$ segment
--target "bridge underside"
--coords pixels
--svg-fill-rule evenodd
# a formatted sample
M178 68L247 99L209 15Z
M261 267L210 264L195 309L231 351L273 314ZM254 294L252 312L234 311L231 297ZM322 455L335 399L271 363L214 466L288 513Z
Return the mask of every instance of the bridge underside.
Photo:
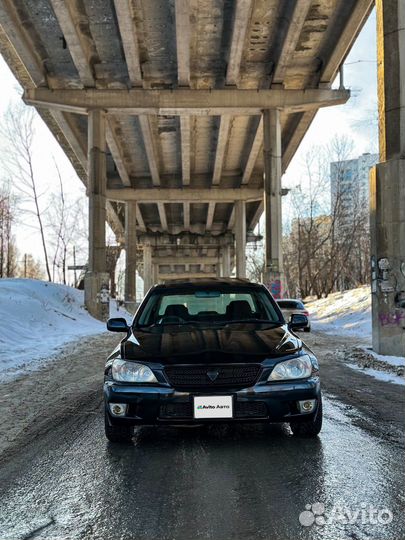
M342 88L331 91L331 84L372 8L373 0L71 0L1 0L0 5L0 50L25 90L24 101L35 106L64 149L87 188L90 209L89 264L86 297L90 312L103 319L107 311L99 292L108 281L106 270L105 224L106 219L126 251L126 302L135 305L135 271L138 266L144 275L146 288L156 280L179 276L230 275L234 268L240 278L246 273L245 245L264 210L265 214L265 283L282 282L281 221L281 178L319 108L346 102L350 94Z

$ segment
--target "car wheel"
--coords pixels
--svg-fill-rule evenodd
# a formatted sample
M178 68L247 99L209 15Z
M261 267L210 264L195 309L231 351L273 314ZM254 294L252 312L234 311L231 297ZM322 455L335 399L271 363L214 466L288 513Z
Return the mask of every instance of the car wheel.
M298 436L310 438L311 437L316 437L320 433L322 426L322 420L323 416L322 407L322 399L320 399L317 412L315 418L311 420L307 421L295 422L291 422L290 425L293 434Z
M308 326L304 328L304 332L310 332L311 331L311 327L309 326Z
M127 426L123 425L118 426L110 425L108 419L106 411L105 414L105 434L107 438L110 442L115 443L127 444L131 442L133 435L133 426Z

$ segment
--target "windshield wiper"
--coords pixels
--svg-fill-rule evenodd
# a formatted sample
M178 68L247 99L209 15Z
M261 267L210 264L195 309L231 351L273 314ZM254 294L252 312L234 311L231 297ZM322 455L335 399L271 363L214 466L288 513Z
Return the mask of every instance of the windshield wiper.
M141 330L146 329L157 328L165 326L176 326L191 325L195 325L199 323L195 321L183 321L181 322L170 322L154 323L147 325L141 325L136 328Z
M261 319L255 319L250 318L246 319L232 320L223 322L224 325L228 324L249 323L257 323L275 326L280 326L284 324L283 322L279 321L268 321Z

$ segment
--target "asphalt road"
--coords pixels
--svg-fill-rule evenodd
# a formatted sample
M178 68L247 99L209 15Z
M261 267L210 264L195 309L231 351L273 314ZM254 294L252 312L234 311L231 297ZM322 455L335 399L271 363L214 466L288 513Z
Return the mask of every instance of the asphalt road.
M89 393L88 399L83 399L83 389L76 409L70 404L69 413L50 420L49 429L41 432L26 444L14 448L3 460L1 474L0 539L125 539L278 539L283 540L304 538L397 539L405 537L404 509L404 480L403 425L396 420L403 422L403 387L378 382L338 364L327 353L337 347L333 339L319 334L310 338L321 358L326 397L324 427L318 440L306 440L293 437L286 426L245 425L186 428L142 428L137 431L132 445L119 447L107 443L104 437L100 394ZM310 525L311 513L299 518L306 505L322 503L326 509L323 515L317 515L319 524ZM402 408L398 415L390 416L393 404ZM388 509L393 515L391 523L377 523L391 521L388 513L375 513ZM339 512L339 505L347 510L343 516ZM353 523L343 523L345 515Z

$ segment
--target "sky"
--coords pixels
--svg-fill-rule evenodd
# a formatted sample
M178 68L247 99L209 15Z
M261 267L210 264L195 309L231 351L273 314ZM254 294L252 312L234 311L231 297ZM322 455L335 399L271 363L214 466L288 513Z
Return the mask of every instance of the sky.
M323 109L319 111L283 177L283 187L293 188L299 184L305 182L304 157L311 147L329 143L336 135L346 135L354 140L353 158L365 152L378 152L376 119L377 103L375 12L373 12L360 34L345 63L344 74L345 86L352 90L352 96L347 104ZM44 194L41 202L45 209L49 193L56 190L54 158L62 174L65 190L73 196L84 196L83 185L59 145L40 118L35 123L37 135L35 149L36 170L41 190ZM21 90L4 60L0 57L0 79L2 83L2 94L0 100L0 115L4 112L10 102L16 102L21 99ZM14 230L20 254L31 253L37 258L42 258L42 254L39 234L33 227L25 227L21 219ZM283 210L285 217L289 216L288 194L283 201Z
M48 208L50 195L58 191L58 183L54 160L56 161L61 172L65 192L70 193L74 198L85 195L84 187L74 170L70 162L49 130L40 117L36 114L35 123L35 134L33 149L35 175L41 196L39 202L41 210ZM34 221L32 215L19 211L13 231L15 237L20 260L21 262L25 253L33 254L34 258L43 261L43 255L41 241L38 228L34 225L28 225ZM0 54L0 79L2 83L2 92L0 100L0 116L4 113L9 105L20 102L22 90ZM24 211L25 204L20 201L18 208ZM0 186L3 179L0 171ZM17 198L20 196L17 191ZM80 259L80 253L77 258Z
M375 11L373 11L354 45L344 64L344 81L345 87L351 90L351 97L346 104L327 108L320 109L283 177L282 182L283 187L292 188L305 183L305 171L304 162L306 154L315 146L325 146L336 136L346 136L353 140L353 153L350 157L357 157L363 153L378 153L377 106L377 72L376 49L376 24ZM288 196L283 199L283 215L288 215L289 205ZM338 77L333 86L338 88L339 80Z
M354 151L355 158L363 152L378 152L377 127L376 123L377 113L377 72L376 49L376 28L375 11L373 11L360 34L344 64L344 83L346 88L351 90L352 94L347 104L321 109L319 110L299 149L295 155L284 177L285 186L298 174L302 164L302 159L306 152L314 145L321 145L328 142L336 135L345 134L353 139L355 144ZM333 86L338 87L338 77Z

